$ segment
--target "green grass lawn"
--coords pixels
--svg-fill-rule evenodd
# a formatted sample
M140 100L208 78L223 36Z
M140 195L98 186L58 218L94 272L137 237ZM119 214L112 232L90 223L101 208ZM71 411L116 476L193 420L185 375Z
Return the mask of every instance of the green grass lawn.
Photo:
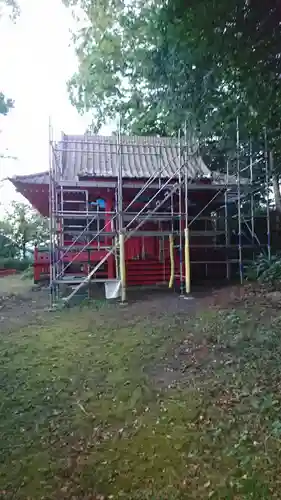
M1 436L0 487L3 499L160 499L281 499L280 461L281 457L281 316L262 322L256 308L198 312L195 317L165 315L160 319L155 316L146 318L129 315L114 306L106 306L96 310L90 308L76 308L51 315L36 326L1 335L0 346L1 407L0 432Z

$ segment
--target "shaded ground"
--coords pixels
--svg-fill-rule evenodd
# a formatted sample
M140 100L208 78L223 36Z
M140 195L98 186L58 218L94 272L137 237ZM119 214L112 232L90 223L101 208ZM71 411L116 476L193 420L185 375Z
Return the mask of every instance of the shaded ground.
M151 296L123 307L101 302L50 314L44 311L45 291L29 291L5 302L3 310L5 329L0 340L0 444L2 452L0 462L0 486L4 499L157 499L258 499L281 498L280 463L281 411L281 345L280 341L281 321L278 298L258 289L235 287L199 295L192 302L161 294ZM28 297L22 324L17 303ZM12 299L18 321L12 322Z
M46 288L42 288L38 286L34 286L31 280L22 280L19 275L0 278L0 332L17 329L25 325L29 325L37 322L38 317L42 317L49 304L48 292Z

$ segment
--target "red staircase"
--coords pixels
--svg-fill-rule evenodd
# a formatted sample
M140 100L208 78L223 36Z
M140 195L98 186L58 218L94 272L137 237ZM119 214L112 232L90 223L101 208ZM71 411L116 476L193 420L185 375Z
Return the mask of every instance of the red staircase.
M170 261L166 259L165 263L155 259L138 260L136 259L128 259L126 262L126 282L127 286L156 285L154 284L168 283L170 278ZM43 279L48 279L49 275L49 255L48 251L37 250L35 253L34 270L34 277L36 283ZM87 256L85 252L85 259L83 253L76 261L75 257L71 260L69 256L64 256L65 263L72 262L71 266L67 270L67 274L76 274L83 275L87 274ZM109 267L107 261L103 268L99 270L96 277L105 279L114 277L114 262L112 262L112 269ZM80 265L83 266L83 259L85 262L85 269L73 269ZM93 267L98 261L98 259L90 262ZM177 263L175 263L176 271L177 269Z
M169 280L169 269L165 263L154 260L128 260L126 263L126 278L127 286L153 285L166 282Z

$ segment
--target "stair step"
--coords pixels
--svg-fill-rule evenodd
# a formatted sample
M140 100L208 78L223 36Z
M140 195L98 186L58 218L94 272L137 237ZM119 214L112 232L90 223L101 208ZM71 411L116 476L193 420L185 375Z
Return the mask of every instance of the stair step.
M111 248L111 246L100 246L98 249L98 244L94 245L89 244L91 245L86 246L82 244L80 245L66 245L58 247L58 250L65 250L66 255L67 254L78 250L79 251L84 252L88 252L89 250L93 251L110 250Z
M126 282L135 281L148 281L159 280L163 279L164 272L162 274L150 276L127 276L126 278Z
M142 271L141 275L143 278L147 277L158 276L162 276L164 271L162 268L161 270L155 271ZM128 270L126 274L128 278L139 277L140 275L140 273L136 271L137 272L130 272Z
M130 266L138 266L140 268L145 267L149 267L157 265L161 265L164 263L161 261L151 261L147 262L139 261L128 261L127 259L127 265Z
M161 266L145 267L140 268L136 267L132 267L128 266L126 267L127 271L128 274L130 272L135 273L139 273L139 274L147 272L159 272L164 269L165 266L162 264Z
M89 283L86 281L85 280L86 276L87 275L84 275L82 276L64 277L56 279L53 282L59 285L62 284L66 284L73 285L77 284L77 285L85 281L85 283L85 285ZM113 281L108 279L107 277L102 278L102 277L99 278L92 278L90 279L90 283L99 282L103 283L106 281Z
M133 264L135 265L129 264L127 264L127 269L135 269L141 271L147 269L153 269L162 268L164 264L165 263L156 263L152 265L144 265L140 266Z
M156 279L146 280L148 281L142 280L135 280L127 281L127 286L131 287L135 286L150 285L155 285L161 283L167 283L167 278L164 279L163 276L162 278Z

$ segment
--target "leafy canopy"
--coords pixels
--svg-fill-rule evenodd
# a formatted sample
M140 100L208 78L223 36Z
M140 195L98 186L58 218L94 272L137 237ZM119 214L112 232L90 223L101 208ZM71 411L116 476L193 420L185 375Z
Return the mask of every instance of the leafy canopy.
M257 135L264 126L268 129L273 140L278 143L281 100L280 79L281 69L278 0L259 2L255 0L217 0L213 2L202 0L190 0L187 5L180 0L133 0L129 2L120 0L93 2L89 0L66 1L83 21L83 26L75 35L74 40L79 61L79 70L69 82L71 100L81 112L92 109L96 128L120 112L127 131L139 133L173 133L187 118L207 136L216 129L225 133L233 129L234 118L239 114L242 128Z
M2 242L4 236L9 244L9 250L11 246L16 254L25 258L28 247L32 247L36 244L45 243L48 241L49 237L48 221L39 214L31 207L27 204L14 201L6 212L0 223L0 235L2 235Z

